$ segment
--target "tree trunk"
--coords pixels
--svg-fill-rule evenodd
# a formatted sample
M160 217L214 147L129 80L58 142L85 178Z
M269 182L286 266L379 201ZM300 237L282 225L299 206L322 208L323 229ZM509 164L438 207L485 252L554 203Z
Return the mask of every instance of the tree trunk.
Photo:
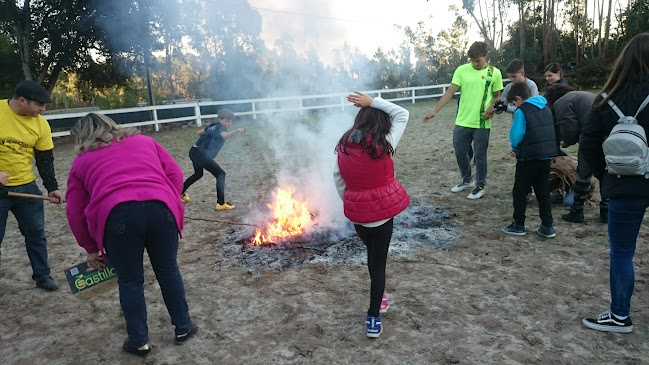
M524 16L524 2L520 0L518 4L519 16L519 58L524 61L525 55L525 51L526 41L525 37Z
M173 101L176 97L176 94L174 82L173 78L172 57L172 49L171 51L172 46L169 42L165 48L166 54L165 60L166 58L166 69L167 77L170 89L170 96Z
M602 55L602 59L607 59L608 57L609 38L610 32L611 20L611 16L613 1L609 0L608 7L608 11L606 20L605 31L603 46Z
M583 16L582 33L581 51L581 55L585 57L586 55L586 37L588 14L588 0L584 0L584 12Z
M31 38L31 15L30 0L24 0L22 9L15 9L18 16L20 25L16 30L16 38L18 45L21 62L21 66L25 79L32 80L33 77L30 69L31 57L31 48L30 44Z

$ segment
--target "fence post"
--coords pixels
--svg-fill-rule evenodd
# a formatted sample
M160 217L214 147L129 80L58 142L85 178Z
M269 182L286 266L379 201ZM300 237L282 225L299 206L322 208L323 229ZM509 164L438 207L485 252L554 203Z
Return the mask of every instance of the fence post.
M412 96L412 104L415 104L415 91L414 87L411 91L412 93L411 98Z
M153 120L156 121L158 120L157 115L157 109L152 109L153 115ZM155 123L157 124L154 124L155 131L158 132L160 129L159 123Z
M252 105L253 119L257 120L256 113L256 104L253 100Z
M303 100L301 97L299 100L299 109L300 115L303 115Z
M202 125L202 120L201 116L200 107L198 103L197 102L194 108L195 109L196 121L196 125L199 127L203 126Z
M346 97L345 96L341 96L341 111L344 111Z

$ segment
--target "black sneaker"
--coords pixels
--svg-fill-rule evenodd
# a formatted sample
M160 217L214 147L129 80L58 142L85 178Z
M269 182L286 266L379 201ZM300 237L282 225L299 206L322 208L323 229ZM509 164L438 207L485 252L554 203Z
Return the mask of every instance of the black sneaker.
M52 277L48 275L49 276L43 277L41 278L36 280L36 286L47 291L53 291L57 289L58 289L59 285Z
M138 347L130 344L129 340L127 339L124 343L122 347L123 351L143 358L150 354L152 346L148 343L143 345L143 346Z
M537 231L538 234L544 237L549 238L554 238L556 235L554 230L552 226L546 227L548 226L540 226Z
M584 223L584 217L583 212L571 211L570 212L561 216L562 220L573 223Z
M186 341L192 337L197 333L198 327L196 324L192 324L190 329L187 333L178 335L175 336L174 343L177 345L183 345Z
M602 312L597 318L586 318L582 320L583 325L591 329L608 332L623 333L629 333L633 331L633 325L630 317L625 318L627 319L621 320L617 319L610 311Z
M526 235L526 230L524 225L514 223L502 228L502 231L507 234L521 236Z

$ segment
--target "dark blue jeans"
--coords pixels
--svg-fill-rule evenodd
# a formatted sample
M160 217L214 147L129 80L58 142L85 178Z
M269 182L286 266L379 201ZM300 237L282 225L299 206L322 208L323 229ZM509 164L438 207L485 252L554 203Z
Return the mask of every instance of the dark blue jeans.
M184 194L187 189L195 182L202 178L204 169L210 172L216 179L217 203L221 204L225 203L224 193L226 173L215 161L204 154L201 150L196 147L192 147L189 152L189 156L192 162L195 173L185 180L182 193Z
M125 317L130 345L141 346L149 342L146 305L144 295L143 254L146 249L162 293L163 298L177 335L190 331L191 325L182 278L177 265L178 231L174 216L164 203L157 201L131 202L120 203L113 208L106 221L104 239L104 244L108 258L115 267L118 279L120 303Z
M393 219L377 227L365 227L361 225L354 225L356 231L358 235L367 248L367 263L371 281L370 294L370 305L367 313L372 317L378 317L382 297L385 290L386 270L386 264L389 247L393 230Z
M0 245L5 235L6 224L8 216L8 212L11 211L18 222L19 229L25 240L26 250L33 272L32 279L37 280L50 274L50 269L48 262L47 244L44 227L44 205L43 200L27 198L8 197L0 200ZM14 192L41 195L43 194L34 182L26 184L7 188L10 192Z
M628 316L630 312L630 303L634 288L634 274L633 259L636 247L637 238L645 211L649 204L649 198L623 198L621 199L611 199L609 204L608 219L608 229L610 248L610 275L611 311L615 314L621 316Z

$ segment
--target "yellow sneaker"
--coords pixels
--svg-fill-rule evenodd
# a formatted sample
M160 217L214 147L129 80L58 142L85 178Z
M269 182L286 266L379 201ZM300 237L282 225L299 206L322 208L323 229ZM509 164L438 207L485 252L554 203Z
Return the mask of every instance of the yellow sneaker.
M223 204L216 204L216 210L231 210L235 208L235 206L230 204L226 202Z
M184 202L189 202L191 200L189 196L185 194L181 194L180 197L180 199Z

